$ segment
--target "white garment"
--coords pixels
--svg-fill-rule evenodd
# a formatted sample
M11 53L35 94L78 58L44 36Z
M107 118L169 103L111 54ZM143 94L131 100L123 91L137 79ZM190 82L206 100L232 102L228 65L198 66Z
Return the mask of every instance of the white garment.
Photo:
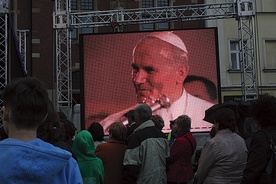
M170 120L175 120L178 116L183 115L187 115L191 118L192 122L191 126L192 130L191 131L201 132L206 131L210 131L212 126L212 124L205 121L203 119L205 115L205 110L214 105L214 104L211 103L191 95L184 90L183 91L182 95L177 101L173 102L169 108L162 108L155 111L152 113L155 114L159 115L163 118L164 122L164 125L163 132L166 133L170 132L170 126L169 128ZM105 133L108 133L106 129L107 129L110 124L116 121L124 121L125 119L124 114L131 110L135 109L136 105L129 108L109 116L100 122L104 129Z

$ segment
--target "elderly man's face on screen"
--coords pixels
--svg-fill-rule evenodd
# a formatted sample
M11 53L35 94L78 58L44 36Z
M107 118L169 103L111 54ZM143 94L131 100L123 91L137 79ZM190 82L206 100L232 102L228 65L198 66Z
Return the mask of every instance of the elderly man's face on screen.
M188 72L187 59L187 53L171 44L161 40L157 38L146 38L137 45L133 52L132 73L132 79L136 90L137 98L138 103L145 102L150 104L151 101L159 98L164 95L172 102L179 98L181 95L183 90L183 86L182 84Z

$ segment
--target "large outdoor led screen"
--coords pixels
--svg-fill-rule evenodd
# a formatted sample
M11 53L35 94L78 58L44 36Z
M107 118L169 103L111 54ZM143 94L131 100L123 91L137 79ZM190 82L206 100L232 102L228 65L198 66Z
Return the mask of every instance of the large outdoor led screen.
M126 125L126 114L135 107L139 103L147 103L153 108L153 114L161 115L165 122L163 130L166 133L170 131L169 122L181 115L188 115L191 119L192 123L192 127L191 131L201 132L210 130L212 124L203 120L206 109L217 103L220 96L218 86L219 81L218 76L217 31L214 27L207 29L163 31L155 32L117 33L105 34L81 35L81 52L82 60L81 65L82 75L82 120L83 128L87 128L92 122L100 122L106 130L111 123L117 121L123 121Z

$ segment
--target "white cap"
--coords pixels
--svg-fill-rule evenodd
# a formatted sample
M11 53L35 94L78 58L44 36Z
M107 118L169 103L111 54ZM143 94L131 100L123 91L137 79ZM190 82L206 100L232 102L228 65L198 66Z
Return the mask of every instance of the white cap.
M164 31L160 32L154 32L146 36L147 37L152 37L157 38L170 44L177 47L182 50L188 54L187 48L186 47L184 43L179 36L178 36L171 31Z

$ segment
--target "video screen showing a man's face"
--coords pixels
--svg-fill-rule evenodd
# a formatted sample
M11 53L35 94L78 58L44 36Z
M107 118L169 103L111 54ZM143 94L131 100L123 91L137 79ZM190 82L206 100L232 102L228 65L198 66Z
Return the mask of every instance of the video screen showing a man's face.
M209 123L203 122L204 112L207 108L218 102L218 92L216 40L216 29L201 29L199 30L186 30L151 32L128 33L85 35L82 36L83 41L82 52L84 60L82 61L83 77L83 90L84 94L82 110L85 117L85 128L89 126L92 122L100 122L106 129L112 122L121 121L127 124L127 112L134 109L136 104L141 103L146 103L152 107L153 113L162 116L165 123L164 132L170 132L169 122L184 114L190 116L192 120L192 131L208 131L212 125Z

